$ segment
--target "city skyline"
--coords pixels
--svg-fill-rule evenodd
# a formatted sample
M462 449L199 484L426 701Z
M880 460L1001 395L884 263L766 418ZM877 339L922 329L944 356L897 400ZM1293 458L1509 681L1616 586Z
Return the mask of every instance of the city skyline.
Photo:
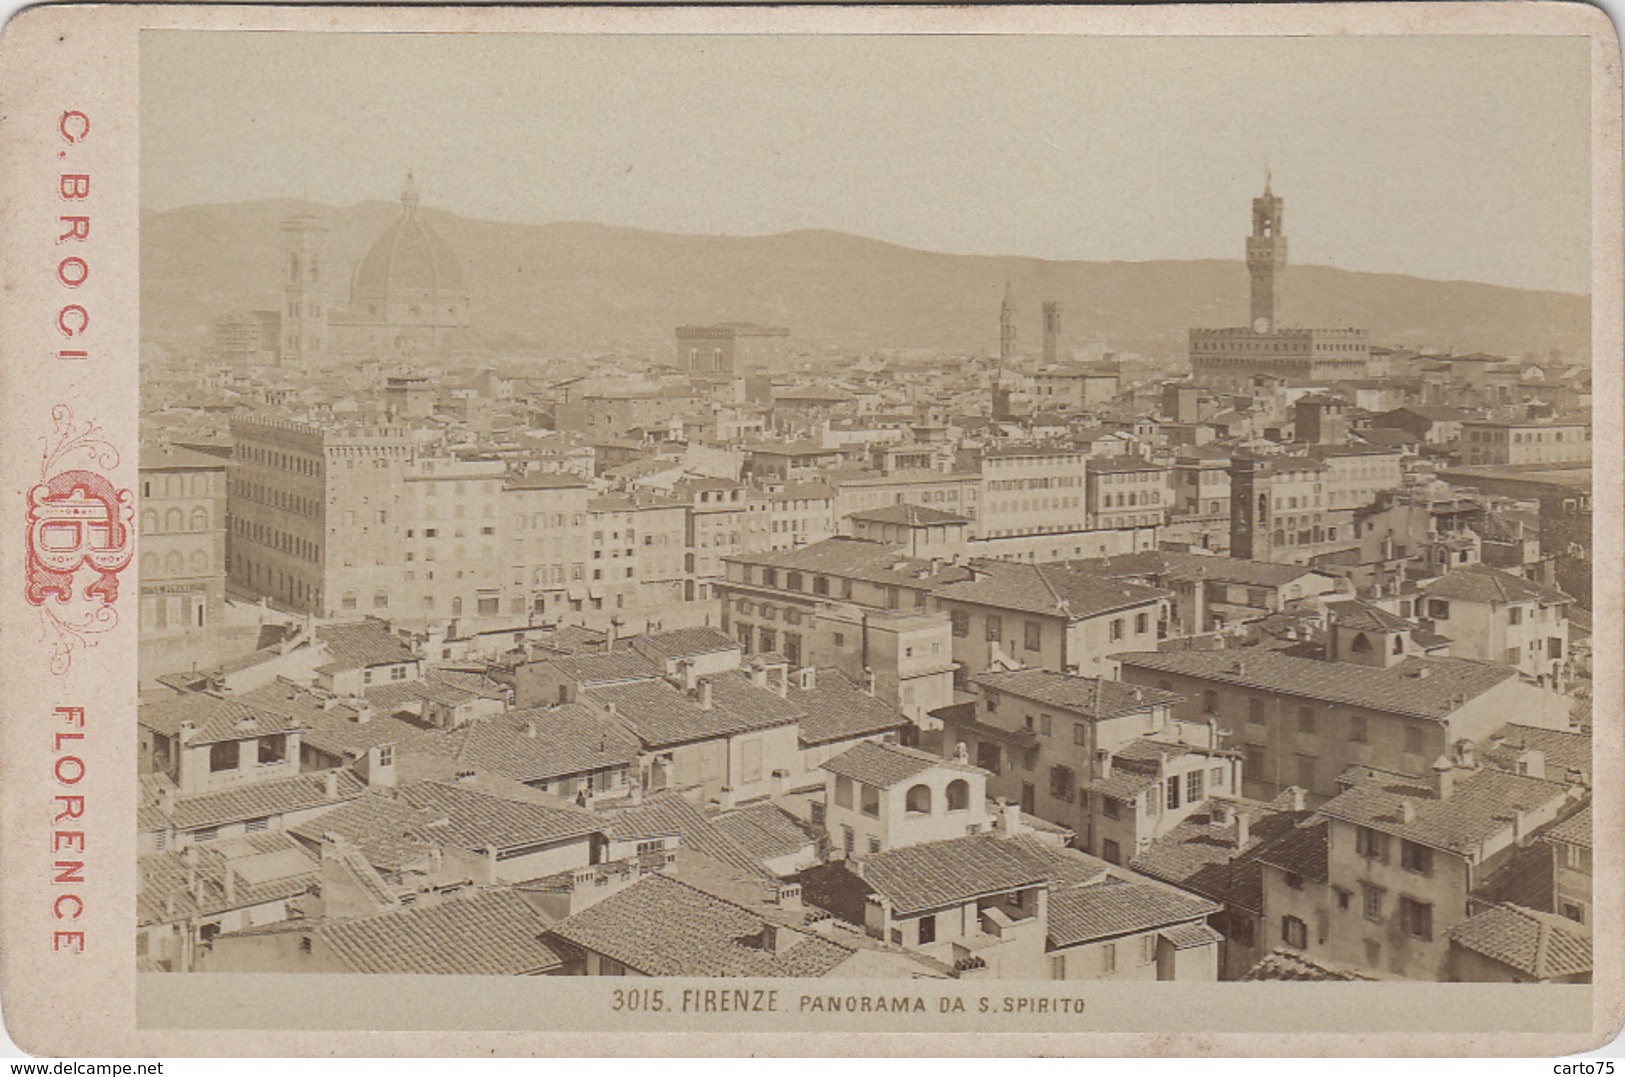
M579 38L488 41L345 41L371 58L339 74L326 55L340 44L296 35L154 34L143 43L143 203L154 211L201 203L301 197L341 205L390 197L408 167L416 170L428 204L469 218L520 223L593 221L681 234L765 235L824 228L930 251L1086 261L1237 259L1236 206L1259 189L1267 166L1293 206L1294 263L1578 293L1589 291L1587 122L1584 78L1574 76L1566 42L1554 39L1232 40L1002 39L1008 70L984 71L973 40L951 39ZM473 131L489 131L488 104L511 109L520 94L545 103L545 129L520 127L496 154L476 152ZM400 77L426 63L457 64L462 78L425 96ZM1483 136L1452 142L1448 161L1433 151L1447 133L1466 128ZM729 74L708 89L698 76L721 65ZM932 78L894 79L900 64ZM318 67L329 75L317 88L304 76ZM469 63L471 49L487 49L484 65ZM579 92L590 69L594 94ZM170 107L184 92L190 111Z

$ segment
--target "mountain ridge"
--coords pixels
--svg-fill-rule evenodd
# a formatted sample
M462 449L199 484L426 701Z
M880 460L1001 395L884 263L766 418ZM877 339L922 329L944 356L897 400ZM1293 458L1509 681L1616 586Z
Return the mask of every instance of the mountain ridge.
M1242 325L1247 307L1248 276L1241 259L1083 261L932 251L830 229L801 229L755 236L663 232L589 220L523 224L466 217L427 207L418 211L458 254L469 282L474 326L494 348L557 355L625 350L664 357L672 353L671 332L679 324L744 321L789 325L795 346L812 351L915 347L953 354L997 349L999 304L1008 278L1017 297L1020 350L1037 351L1041 304L1061 302L1063 349L1099 338L1109 348L1167 357L1183 356L1188 328ZM372 200L344 208L297 200L263 200L143 211L141 251L142 341L182 351L203 350L209 324L235 310L280 307L280 221L306 211L328 225L329 305L348 306L348 277L364 252L399 212L399 204ZM1589 362L1590 296L1305 265L1287 267L1280 286L1283 324L1367 327L1375 344L1544 357L1554 350L1570 361Z

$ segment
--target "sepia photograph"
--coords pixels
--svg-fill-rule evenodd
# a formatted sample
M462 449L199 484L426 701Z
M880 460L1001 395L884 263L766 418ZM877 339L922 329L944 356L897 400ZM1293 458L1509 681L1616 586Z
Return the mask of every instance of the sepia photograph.
M150 33L142 37L139 868L135 954L149 971L1116 981L1375 980L1571 984L1591 979L1591 386L1585 45L1566 39L1250 39L611 37Z
M43 1053L304 1054L1548 1054L1604 1044L1620 1028L1621 498L1618 45L1605 18L1574 5L1446 5L1276 8L720 9L41 8L12 20L0 49L0 340L14 539L0 609L16 659L2 665L0 991L16 1042ZM71 57L83 85L38 75Z

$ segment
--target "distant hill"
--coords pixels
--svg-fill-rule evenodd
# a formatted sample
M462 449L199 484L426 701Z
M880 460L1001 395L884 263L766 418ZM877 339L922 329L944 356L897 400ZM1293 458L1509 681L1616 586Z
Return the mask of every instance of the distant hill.
M1187 328L1244 324L1247 307L1247 275L1241 261L1070 262L927 252L827 230L752 237L674 234L590 223L526 225L469 219L426 208L420 212L461 257L471 286L475 327L493 345L551 355L627 349L668 356L674 325L729 320L788 325L798 348L926 348L945 352L990 351L997 347L999 305L1007 276L1017 296L1019 345L1036 351L1040 337L1040 303L1053 298L1063 305L1063 345L1101 338L1111 347L1156 356L1184 355ZM296 212L309 211L329 225L330 304L348 306L348 273L399 210L395 203L369 202L345 209L286 200L188 207L142 215L141 285L144 340L187 351L202 346L211 322L234 309L276 309L280 304L279 223ZM1571 361L1588 362L1590 303L1586 296L1296 265L1285 271L1282 320L1301 325L1367 327L1380 344L1541 356L1555 350Z

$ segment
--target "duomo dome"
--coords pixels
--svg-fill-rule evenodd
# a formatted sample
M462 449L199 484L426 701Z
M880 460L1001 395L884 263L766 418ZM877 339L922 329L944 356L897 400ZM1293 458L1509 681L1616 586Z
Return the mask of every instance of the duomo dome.
M412 175L408 172L400 216L377 239L357 266L351 286L351 316L359 319L375 319L392 324L456 327L467 325L468 290L460 262L448 244L422 220L418 212L419 198Z

